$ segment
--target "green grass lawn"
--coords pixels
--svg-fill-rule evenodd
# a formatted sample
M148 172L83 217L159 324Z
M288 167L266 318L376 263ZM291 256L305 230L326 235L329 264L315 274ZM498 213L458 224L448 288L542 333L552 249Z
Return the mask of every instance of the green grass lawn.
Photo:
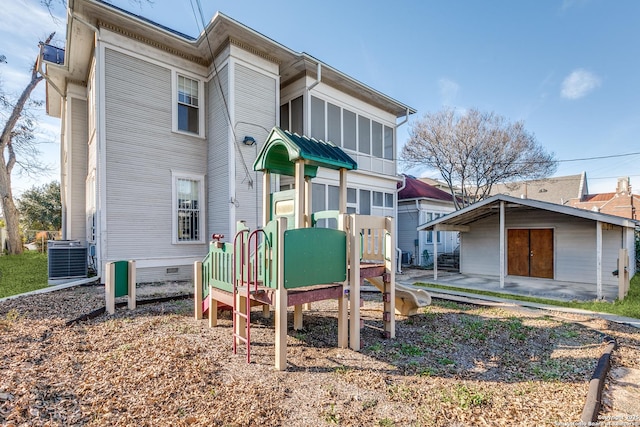
M48 287L48 262L46 253L30 252L26 252L21 255L10 255L0 256L0 298Z
M510 294L461 288L427 283L417 283L415 285L441 289L455 290L474 294L485 295L522 301L572 308L608 313L626 317L636 318L640 319L640 273L638 273L630 280L630 287L628 295L623 301L605 302L594 301L584 302L569 302L553 300Z

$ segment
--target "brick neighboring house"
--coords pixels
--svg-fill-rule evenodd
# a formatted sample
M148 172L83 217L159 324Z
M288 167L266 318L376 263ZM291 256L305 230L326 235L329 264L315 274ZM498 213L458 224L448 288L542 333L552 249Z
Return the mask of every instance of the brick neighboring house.
M640 215L637 208L640 207L640 195L632 193L629 177L622 177L618 179L616 191L610 193L586 194L579 198L574 198L569 201L569 206L578 208L627 218L636 220L640 219Z

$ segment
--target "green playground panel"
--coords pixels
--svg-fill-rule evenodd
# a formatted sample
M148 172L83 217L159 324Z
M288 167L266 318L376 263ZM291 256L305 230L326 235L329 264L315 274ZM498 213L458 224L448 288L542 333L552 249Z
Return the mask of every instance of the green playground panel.
M119 297L128 295L129 291L129 261L116 261L114 267L115 272L114 276L115 284L115 297Z
M336 282L342 282L346 280L347 269L346 260L346 232L325 228L303 228L301 229L287 230L284 235L284 268L285 288L289 289Z
M232 285L233 262L234 258L233 244L229 243L223 243L221 248L216 248L213 244L209 254L210 264L210 286L230 292L233 290Z

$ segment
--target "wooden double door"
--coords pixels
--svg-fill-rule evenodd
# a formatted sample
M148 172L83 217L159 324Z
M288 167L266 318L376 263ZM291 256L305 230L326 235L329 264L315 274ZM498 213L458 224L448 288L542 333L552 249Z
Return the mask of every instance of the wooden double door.
M508 240L507 243L508 251L507 262L509 275L523 276L545 278L554 278L554 242L553 229L509 229L507 235Z

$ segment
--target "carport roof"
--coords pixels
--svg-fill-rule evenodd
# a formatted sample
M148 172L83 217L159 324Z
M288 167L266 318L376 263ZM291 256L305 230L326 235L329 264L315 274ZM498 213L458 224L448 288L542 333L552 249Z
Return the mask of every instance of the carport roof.
M522 199L510 196L499 194L486 199L444 216L418 226L416 230L432 230L438 225L446 226L448 230L455 230L456 225L462 228L474 222L490 216L499 214L500 203L504 201L506 210L534 211L539 210L543 210L601 222L626 227L635 228L640 222L625 218L552 203L528 199Z

